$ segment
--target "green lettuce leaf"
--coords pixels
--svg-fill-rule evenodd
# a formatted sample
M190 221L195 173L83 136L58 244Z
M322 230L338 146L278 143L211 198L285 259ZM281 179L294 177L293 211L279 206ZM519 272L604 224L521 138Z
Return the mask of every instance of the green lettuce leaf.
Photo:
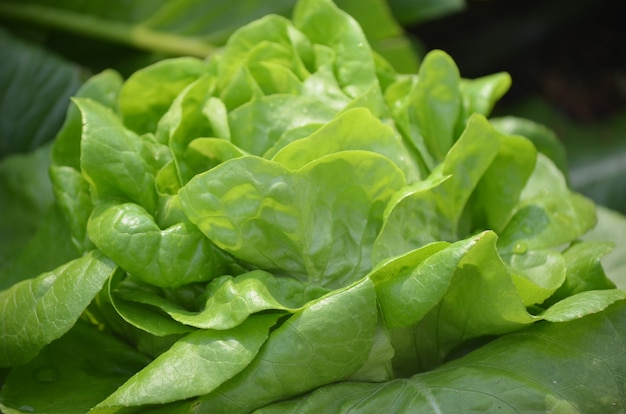
M45 345L62 336L73 326L94 297L102 288L106 280L116 272L117 266L97 250L87 255L69 262L50 272L42 274L36 278L20 282L5 290L0 292L0 305L2 309L2 316L0 320L0 332L1 342L0 363L2 367L23 363L33 359Z
M50 169L50 179L52 183L56 202L66 221L71 232L73 244L81 252L86 252L95 248L87 236L86 227L87 221L93 209L93 205L88 183L80 171L80 159L82 128L82 118L78 107L72 102L69 106L65 120L55 139L52 149L52 157ZM77 92L75 97L92 99L113 110L117 111L117 101L123 81L120 75L111 69L95 75L85 82Z
M122 299L156 307L166 313L174 320L186 325L204 329L224 330L233 328L245 321L252 314L270 310L296 312L308 302L317 298L328 292L328 290L315 287L291 278L279 278L259 269L236 276L223 276L215 279L207 286L204 294L207 298L200 311L190 310L188 301L183 306L173 301L160 292L135 285L120 285L115 292L117 297L116 302Z
M249 365L267 338L269 330L277 320L279 315L273 314L263 314L249 319L237 327L225 331L199 330L184 337L119 388L98 406L101 407L136 406L171 402L209 393ZM177 387L172 390L171 383L178 383Z
M214 243L238 259L262 269L273 271L326 287L341 287L364 276L370 270L369 249L380 227L383 207L394 191L405 183L403 173L387 158L371 152L359 151L344 151L319 158L296 170L289 169L276 162L250 156L232 159L192 179L180 192L181 202L188 217Z
M296 411L355 410L455 411L465 402L473 410L546 411L603 410L603 402L623 404L620 357L622 340L603 318L620 327L626 291L617 288L600 265L611 255L605 229L621 225L600 211L600 228L585 236L598 223L594 203L571 190L542 129L487 118L496 102L511 84L507 73L464 80L451 57L439 50L428 53L416 74L400 75L373 50L359 24L329 0L300 0L291 19L273 14L244 26L208 61L190 57L163 60L124 79L115 71L104 71L79 90L52 150L51 180L57 205L50 210L51 197L29 186L23 225L29 211L38 212L30 230L7 255L24 247L33 249L0 271L18 270L0 294L0 404L8 413L38 410L61 414L72 396L83 392L75 411L99 413ZM103 8L101 18L186 36L176 24L208 20L177 4L139 3L133 15ZM94 364L94 375L85 374L89 351L77 343L82 334L104 342L110 354L95 346L94 355L117 371L127 349L129 367L114 375ZM609 391L602 395L587 378L609 362L616 365ZM77 248L66 264L42 274L59 263L49 258L71 244ZM14 165L17 178L26 170L8 161L0 170L6 178ZM30 374L31 391L18 391L18 383ZM49 403L53 392L61 393L64 386L76 387ZM15 193L20 195L18 179L7 187ZM84 5L87 15L102 4ZM57 8L80 12L61 1ZM22 198L11 200L12 213Z
M155 286L172 287L199 281L206 281L222 274L227 269L228 257L203 236L196 227L187 222L180 222L164 229L159 227L152 216L141 206L131 203L100 204L90 217L87 229L91 239L98 248L118 263L121 267L138 278Z
M621 301L601 313L564 323L541 323L517 333L504 336L459 359L448 363L433 371L382 383L348 382L328 385L296 399L266 406L257 413L314 413L325 411L337 413L360 412L395 411L432 413L466 411L519 413L524 411L545 412L597 412L616 413L624 411L624 366L619 361L624 358L624 333L626 329L625 301Z
M226 413L249 412L268 403L297 395L327 383L344 380L354 373L367 361L376 329L377 317L373 284L367 278L349 287L333 292L311 303L288 319L272 333L254 361L243 371L212 393L199 399L197 412Z

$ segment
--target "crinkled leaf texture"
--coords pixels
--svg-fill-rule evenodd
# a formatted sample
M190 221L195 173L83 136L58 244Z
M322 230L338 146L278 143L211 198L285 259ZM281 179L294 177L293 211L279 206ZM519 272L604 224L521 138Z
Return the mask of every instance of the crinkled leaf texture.
M110 70L95 77L77 94L53 149L52 175L55 195L82 258L1 292L0 366L17 365L8 375L2 397L5 410L40 409L54 414L68 405L64 394L57 409L42 400L65 384L79 390L95 384L79 407L96 413L165 412L176 413L276 411L412 411L497 410L571 411L622 406L624 383L621 332L610 329L612 323L622 330L626 291L616 289L599 264L609 250L609 244L579 240L597 223L594 204L571 191L542 132L519 123L490 122L489 111L511 83L506 73L463 80L452 58L440 50L428 53L416 75L399 75L373 51L359 25L328 0L301 0L291 20L274 14L242 27L209 62L187 57L163 61L134 73L126 81ZM119 336L144 358L133 355L127 369L118 377L84 375L88 351L74 343L80 317L99 327L92 337ZM45 382L24 395L16 392L18 381L31 373ZM45 391L50 371L34 372L47 363L63 374ZM590 382L597 369L602 371L611 382ZM117 351L102 357L118 370ZM64 344L77 353L76 358L58 348ZM511 133L536 135L533 140ZM84 386L68 376L85 379Z
M363 277L371 267L369 259L371 246L380 226L384 206L395 190L399 189L406 181L402 172L387 158L372 152L358 151L345 151L320 157L298 169L292 170L277 162L251 156L232 159L192 179L180 192L181 202L188 217L214 243L237 258L262 269L296 277L316 285L337 288Z
M347 382L328 385L296 399L267 406L256 413L280 413L417 412L421 413L486 412L517 413L521 412L620 413L626 409L626 397L624 389L626 370L622 361L626 358L624 345L626 329L626 302L620 301L603 312L565 323L540 323L520 332L504 336L459 359L444 365L432 371L407 378L380 383Z
M133 285L123 284L114 291L114 303L120 304L121 300L135 303L137 307L141 304L160 309L169 315L174 320L186 325L204 329L224 330L233 328L245 321L250 315L264 311L275 310L294 312L298 310L310 301L319 298L329 290L309 285L296 279L276 277L259 269L236 276L222 276L213 280L207 285L205 294L207 298L202 309L197 311L191 311L151 290Z

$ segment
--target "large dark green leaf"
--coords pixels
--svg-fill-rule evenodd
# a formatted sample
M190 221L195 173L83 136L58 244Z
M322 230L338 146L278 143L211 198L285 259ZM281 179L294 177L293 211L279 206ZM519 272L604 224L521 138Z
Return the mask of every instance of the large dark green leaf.
M18 39L0 27L0 48L3 62L0 66L0 159L12 153L31 151L54 137L62 122L69 98L78 88L82 80L79 68L57 56L34 45Z
M15 154L0 161L0 214L2 218L0 224L0 267L13 260L22 250L24 246L37 231L47 212L54 202L51 186L47 176L47 170L49 166L50 147L46 146L26 154Z
M150 362L149 358L111 335L104 334L94 327L84 322L80 322L62 338L44 349L39 356L27 364L14 368L8 376L0 394L0 407L4 413L12 413L83 414L105 398L135 373Z
M160 0L144 0L129 2L122 0L93 0L88 2L65 0L53 2L44 0L9 0L0 5L0 16L27 23L126 45L147 50L176 55L185 55L205 57L215 51L216 46L222 45L237 28L270 13L289 15L296 1L292 0L281 0L269 2L254 0L243 0L238 2L236 7L220 0L199 1L195 0L172 1ZM384 0L370 0L366 2L349 0L337 0L338 6L354 15L364 28L368 38L382 55L388 58L400 71L413 72L417 65L417 58L410 43L399 26Z
M465 0L389 0L389 4L394 15L403 25L413 24L417 24L445 16L445 15L465 9Z

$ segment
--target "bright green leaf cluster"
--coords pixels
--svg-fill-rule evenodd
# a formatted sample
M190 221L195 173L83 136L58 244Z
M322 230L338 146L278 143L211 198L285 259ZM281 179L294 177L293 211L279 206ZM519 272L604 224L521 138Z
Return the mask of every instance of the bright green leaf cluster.
M241 28L209 63L191 57L166 60L140 70L124 81L111 70L91 78L76 96L55 143L50 173L58 205L81 257L50 272L19 283L0 293L0 366L13 366L0 397L4 409L65 413L71 394L53 401L18 392L16 385L29 370L43 369L63 353L62 344L89 353L75 338L84 335L124 338L102 357L113 371L126 357L136 369L114 375L87 374L84 389L62 376L40 380L70 385L83 396L76 411L100 413L161 408L167 412L293 412L358 408L445 411L465 406L490 409L503 400L511 410L599 409L625 403L614 391L592 403L589 396L560 392L571 377L552 377L547 352L514 376L510 366L531 359L546 339L571 344L579 337L555 325L592 328L607 307L626 298L607 278L598 262L609 246L579 239L596 224L595 205L569 189L562 172L545 152L524 136L511 134L515 124L488 121L489 112L510 84L509 76L498 74L474 80L463 79L451 58L440 50L428 53L416 75L399 75L372 52L358 23L327 0L300 0L291 19L270 15ZM620 350L596 356L607 359L623 352L619 333L607 347ZM69 364L67 375L90 370L87 360ZM577 361L570 375L577 376L589 368L588 361ZM606 317L623 324L620 303ZM558 361L574 358L565 352Z

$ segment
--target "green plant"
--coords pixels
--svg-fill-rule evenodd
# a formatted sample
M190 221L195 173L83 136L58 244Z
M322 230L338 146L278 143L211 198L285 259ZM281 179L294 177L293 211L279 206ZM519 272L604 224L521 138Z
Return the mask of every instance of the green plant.
M557 163L558 143L538 125L513 119L487 120L494 103L509 89L510 77L502 73L471 80L461 78L453 60L441 50L428 53L416 75L400 75L371 49L358 23L327 0L300 0L291 21L273 14L242 27L209 62L190 57L164 60L140 70L125 81L111 69L89 79L78 92L52 148L51 180L56 202L43 230L60 226L63 232L42 231L40 239L48 242L26 246L31 255L59 249L68 262L39 275L26 271L0 294L0 366L7 367L0 397L4 411L60 413L163 412L294 412L506 410L510 411L618 412L623 410L625 293L606 277L599 260L611 249L609 243L580 240L596 225L595 204L570 190ZM26 255L12 266L18 269L33 256ZM515 133L532 130L532 140Z
M239 27L267 14L290 15L296 0L284 0L268 2L257 0L240 0L236 7L219 0L199 1L193 0L157 0L129 2L125 0L92 0L88 2L33 0L7 0L0 3L0 45L3 51L4 63L0 69L0 158L13 153L30 151L52 139L62 122L68 99L90 75L112 67L125 76L142 67L168 57L183 56L206 57L222 46L231 33ZM396 19L406 24L423 22L463 8L463 0L448 0L434 3L430 0L337 0L337 5L350 14L360 23L371 46L401 72L413 73L420 59L411 42Z

